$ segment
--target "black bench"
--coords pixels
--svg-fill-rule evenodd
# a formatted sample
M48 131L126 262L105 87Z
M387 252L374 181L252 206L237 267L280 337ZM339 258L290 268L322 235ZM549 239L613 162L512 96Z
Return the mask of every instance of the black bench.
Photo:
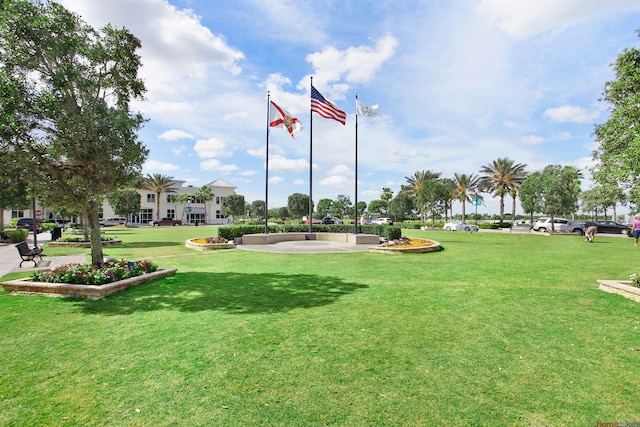
M25 241L23 241L14 246L18 249L21 259L20 267L22 267L22 263L26 261L34 261L34 268L37 264L34 257L42 258L41 254L43 250L41 247L36 246L30 249L28 245Z

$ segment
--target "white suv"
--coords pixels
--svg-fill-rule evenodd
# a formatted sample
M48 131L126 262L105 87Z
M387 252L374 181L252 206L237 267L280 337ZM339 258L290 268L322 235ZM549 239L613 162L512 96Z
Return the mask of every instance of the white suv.
M391 225L393 224L393 220L391 218L381 217L382 218L378 218L372 221L373 224L386 224Z
M540 218L534 223L533 228L534 231L543 232L552 232L550 231L569 233L575 233L580 235L584 235L584 224L572 221L567 219L561 218L553 218L553 230L552 227L551 218Z

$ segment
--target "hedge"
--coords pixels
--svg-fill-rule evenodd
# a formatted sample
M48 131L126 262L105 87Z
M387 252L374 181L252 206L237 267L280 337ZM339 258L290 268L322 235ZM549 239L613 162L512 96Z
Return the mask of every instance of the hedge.
M264 225L232 225L230 226L222 226L218 228L218 236L222 237L228 240L232 240L247 234L262 234L265 230ZM385 225L371 224L373 225L364 225L358 226L358 233L367 234L374 234L390 240L401 238L401 231L400 227ZM314 224L312 227L312 232L317 233L325 232L340 233L354 233L354 225L350 224ZM309 232L309 224L286 224L284 225L268 225L268 233L305 232Z
M18 243L26 240L28 234L28 230L22 229L10 229L6 230L0 231L0 241L6 241L10 243Z

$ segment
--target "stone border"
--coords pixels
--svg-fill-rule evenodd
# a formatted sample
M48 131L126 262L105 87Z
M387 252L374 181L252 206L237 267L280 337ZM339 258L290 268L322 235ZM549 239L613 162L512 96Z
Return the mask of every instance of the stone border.
M91 246L91 242L69 242L49 241L44 244L50 247L69 247L90 248ZM111 240L109 241L102 241L102 246L106 246L118 244L122 243L122 240Z
M419 239L431 242L431 244L423 246L417 247L409 247L387 246L380 246L369 249L369 252L401 254L406 253L424 253L440 251L441 250L441 246L439 242L429 239Z
M30 279L21 279L0 283L6 291L14 295L42 295L56 297L65 297L69 298L73 297L93 300L97 300L103 297L142 283L175 273L178 269L159 269L154 272L102 285L86 285L55 283L41 282L34 282Z
M366 234L332 233L316 233L290 232L289 233L249 234L242 235L242 244L251 245L272 244L287 241L303 241L307 240L328 241L340 242L356 244L380 244L380 238L378 235Z
M613 293L621 295L629 299L631 299L637 302L640 302L640 288L634 286L630 284L633 282L626 280L622 280L618 281L612 280L596 280L599 284L599 289L609 293Z
M202 251L207 250L227 249L231 249L235 248L234 242L222 243L209 243L205 244L197 243L193 242L193 240L202 239L200 238L195 238L191 239L187 239L184 245L188 248Z

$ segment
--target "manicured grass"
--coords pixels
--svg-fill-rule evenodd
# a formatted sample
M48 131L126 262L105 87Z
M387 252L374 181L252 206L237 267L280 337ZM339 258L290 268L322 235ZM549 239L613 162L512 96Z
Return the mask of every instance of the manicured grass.
M0 425L101 425L280 426L569 425L584 425L597 421L640 421L640 304L598 290L596 279L623 279L640 270L640 252L631 239L597 236L595 243L585 244L580 237L405 230L406 235L439 240L445 249L439 253L394 255L367 253L331 254L277 254L240 251L195 252L184 247L185 238L217 234L212 227L108 229L125 240L124 246L104 248L107 255L128 258L151 257L163 267L179 268L175 276L144 284L99 301L68 300L0 294L0 331L3 359L0 368ZM55 249L55 253L79 253L78 249Z

